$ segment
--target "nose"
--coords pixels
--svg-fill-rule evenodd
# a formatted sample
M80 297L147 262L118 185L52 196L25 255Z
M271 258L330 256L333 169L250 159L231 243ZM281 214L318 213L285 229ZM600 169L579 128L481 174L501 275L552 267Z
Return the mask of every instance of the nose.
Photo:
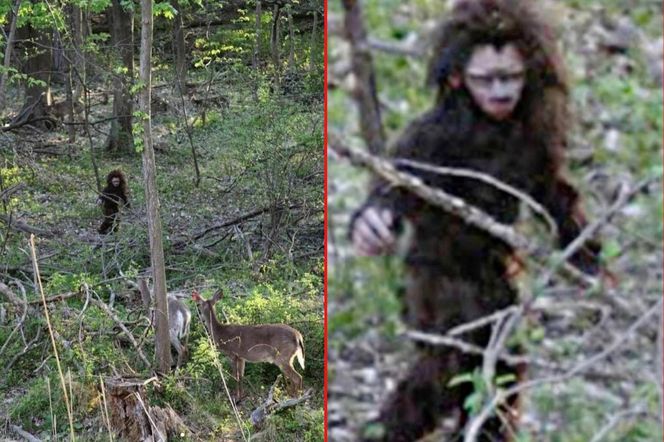
M491 99L497 101L510 101L512 98L512 93L508 83L500 79L496 78L492 82L490 90Z

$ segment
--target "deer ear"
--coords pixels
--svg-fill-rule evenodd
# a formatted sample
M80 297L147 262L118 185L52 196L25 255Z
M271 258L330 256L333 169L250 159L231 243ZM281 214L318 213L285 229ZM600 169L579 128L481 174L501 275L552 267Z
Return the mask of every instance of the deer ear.
M211 299L211 302L214 303L216 302L222 297L223 293L222 289L218 289Z

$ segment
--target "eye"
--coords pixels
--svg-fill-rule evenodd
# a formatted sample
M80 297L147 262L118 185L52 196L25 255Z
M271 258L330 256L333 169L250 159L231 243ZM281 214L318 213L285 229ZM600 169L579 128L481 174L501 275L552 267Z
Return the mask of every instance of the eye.
M512 82L521 81L524 77L523 73L519 72L515 72L517 73L513 73L505 74L500 76L500 80L506 82Z
M493 76L483 75L471 74L468 76L468 80L474 84L479 87L486 87L490 86L493 80Z

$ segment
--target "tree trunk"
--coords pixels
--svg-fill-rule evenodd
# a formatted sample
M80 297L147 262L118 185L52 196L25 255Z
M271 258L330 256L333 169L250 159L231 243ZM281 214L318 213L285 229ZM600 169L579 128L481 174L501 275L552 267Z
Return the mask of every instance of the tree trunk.
M289 4L287 7L287 14L289 30L289 38L290 42L289 47L290 53L289 51L288 70L295 70L295 37L293 20L292 13L292 6Z
M316 40L317 34L316 36L317 20L318 16L317 11L313 11L313 23L311 36L310 47L309 70L310 74L314 71L315 67L315 54Z
M18 29L18 39L25 42L23 50L27 55L24 64L24 73L32 79L41 81L40 83L26 82L25 89L25 101L22 108L10 124L15 125L28 123L42 129L50 129L54 127L53 120L48 118L46 110L52 103L50 87L51 61L51 40L48 33L43 30L38 30L29 25Z
M121 74L116 73L113 83L114 90L113 111L110 133L106 143L106 150L126 152L133 150L132 122L133 104L130 89L133 77L133 49L134 45L133 32L133 15L131 11L126 11L121 4L121 0L112 0L111 13L111 34L113 47L120 59L125 72Z
M75 72L73 78L78 81L73 81L73 102L80 102L81 98L84 94L83 90L85 86L86 76L85 55L83 51L83 14L81 8L75 5L71 5L71 9L69 17L69 23L72 35L71 40L71 57L70 55L71 69Z
M4 69L0 78L0 109L5 109L6 89L6 82L10 65L12 51L16 32L17 18L18 11L20 6L21 0L15 0L11 15L10 31L6 43L4 59Z
M279 5L275 5L273 11L273 20L271 36L271 51L272 59L275 70L279 71L280 58L279 49L280 41L279 37L280 31L280 14L281 10Z
M139 96L139 107L144 116L143 124L143 171L146 195L148 224L154 285L155 311L155 352L160 373L166 373L170 371L171 359L168 326L168 306L166 294L165 268L162 238L162 229L159 211L160 206L158 193L156 185L156 165L151 132L151 56L153 27L152 0L141 0L141 40L140 63L140 80L143 86Z
M105 394L107 398L109 413L109 423L116 440L166 442L170 437L183 434L190 436L189 432L180 417L170 407L164 408L148 405L145 386L157 378L152 378L144 381L140 379L132 379L112 378L105 381Z
M75 102L73 92L74 81L73 77L75 68L73 62L76 56L76 52L74 40L73 17L75 6L66 4L65 8L68 18L69 16L70 31L67 35L65 41L62 41L63 45L64 55L65 81L64 85L66 97L66 103L67 119L70 124L67 126L68 138L68 143L74 143L76 138L76 126L72 123L75 123L75 106L79 108L78 103ZM59 34L59 31L55 31Z
M187 70L183 21L183 9L177 0L174 0L173 5L177 12L174 22L173 37L173 50L175 58L175 72L178 89L182 95L185 93L185 89Z
M258 101L258 89L260 77L259 73L258 60L260 44L261 14L262 16L262 5L260 0L256 0L255 19L255 34L256 32L255 42L252 60L252 67L254 72L255 78L252 91L254 101Z

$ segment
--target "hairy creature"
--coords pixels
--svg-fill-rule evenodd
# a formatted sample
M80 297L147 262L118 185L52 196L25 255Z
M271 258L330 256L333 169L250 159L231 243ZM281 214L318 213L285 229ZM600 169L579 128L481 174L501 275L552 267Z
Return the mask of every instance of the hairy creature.
M567 246L585 225L576 190L560 175L568 125L568 87L553 31L529 0L460 0L440 29L429 69L429 83L439 91L433 107L411 123L394 146L393 156L443 166L470 169L492 176L532 196L548 209L559 228L559 246ZM365 205L354 215L349 233L359 254L374 255L391 252L403 221L411 223L414 234L405 258L404 321L417 330L441 334L458 325L483 317L517 302L517 293L510 281L508 264L515 251L502 241L425 202L409 192L377 180ZM368 440L414 441L432 431L443 417L457 417L457 433L468 419L463 401L473 391L470 383L448 386L453 377L482 367L482 358L452 348L421 344L410 370L384 404L377 419L363 436ZM462 198L506 224L517 221L519 200L488 184L470 178L439 175L403 166L402 169L421 176L425 182ZM590 241L570 259L587 273L598 273L598 243ZM511 430L496 416L484 424L481 441L506 441ZM463 335L472 344L487 347L491 327L483 327ZM514 375L518 379L522 369L498 363L496 376ZM516 406L517 398L511 398L510 405ZM507 410L506 417L517 410Z
M131 207L128 198L128 191L126 179L121 170L112 170L107 176L106 180L107 182L106 186L97 200L97 204L101 205L103 216L103 221L97 231L101 234L106 234L110 232L116 232L119 224L119 211L121 206L126 208Z

